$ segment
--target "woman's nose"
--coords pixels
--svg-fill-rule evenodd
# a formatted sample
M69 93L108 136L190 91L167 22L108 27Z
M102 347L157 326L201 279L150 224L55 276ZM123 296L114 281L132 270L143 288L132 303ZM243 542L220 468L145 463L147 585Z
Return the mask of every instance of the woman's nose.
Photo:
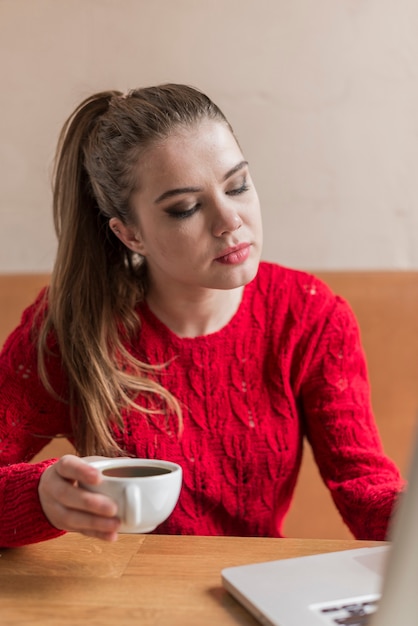
M222 236L230 232L233 232L237 230L242 226L243 222L235 207L218 206L213 223L213 234L218 237Z

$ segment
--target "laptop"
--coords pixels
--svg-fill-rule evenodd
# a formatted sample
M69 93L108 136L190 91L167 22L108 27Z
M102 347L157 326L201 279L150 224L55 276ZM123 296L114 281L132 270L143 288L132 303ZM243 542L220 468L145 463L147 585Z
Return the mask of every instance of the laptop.
M418 435L418 431L409 471L408 488L402 498L390 530L390 542L381 546L365 548L231 567L222 570L222 584L260 623L270 626L418 626Z

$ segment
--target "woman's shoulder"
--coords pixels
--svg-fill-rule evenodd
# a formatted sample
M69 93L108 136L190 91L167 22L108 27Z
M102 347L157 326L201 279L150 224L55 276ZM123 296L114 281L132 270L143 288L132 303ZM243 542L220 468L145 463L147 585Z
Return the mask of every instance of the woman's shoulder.
M24 327L27 326L34 328L36 328L40 326L48 310L49 289L46 285L40 291L32 303L25 308L22 313L20 322L20 326Z
M337 297L328 285L315 275L306 271L291 268L274 263L262 261L259 266L259 270L256 279L257 283L256 288L261 291L274 297L284 298L286 294L292 301L306 302L315 296L318 301L322 301L328 303L334 302Z
M269 262L262 262L255 280L253 296L257 303L257 308L264 307L270 311L271 320L283 318L292 321L295 326L309 328L313 325L322 324L332 320L339 325L357 324L354 314L349 303L343 298L337 294L322 280L314 274Z
M43 320L47 312L48 306L48 288L44 286L38 294L33 302L23 310L19 323L6 339L3 346L3 351L7 350L10 346L19 343L24 350L34 344Z

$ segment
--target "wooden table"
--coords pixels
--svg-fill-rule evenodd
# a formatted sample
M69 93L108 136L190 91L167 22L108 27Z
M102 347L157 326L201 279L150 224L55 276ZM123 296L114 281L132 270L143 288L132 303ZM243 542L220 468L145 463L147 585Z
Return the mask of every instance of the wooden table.
M220 572L223 567L253 562L278 559L377 544L347 540L323 540L134 535L121 535L117 542L111 544L71 533L54 540L17 549L0 549L0 625L5 626L123 626L214 626L240 625L255 626L256 622L221 586Z

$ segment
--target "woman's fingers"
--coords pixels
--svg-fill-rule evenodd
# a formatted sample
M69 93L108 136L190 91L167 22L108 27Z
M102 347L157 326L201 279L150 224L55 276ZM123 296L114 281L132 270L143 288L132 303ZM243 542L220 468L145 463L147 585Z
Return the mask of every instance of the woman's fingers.
M116 516L117 512L117 504L104 495L91 492L81 487L80 483L93 485L100 483L100 475L97 470L74 455L66 455L45 470L42 475L39 484L39 497L44 513L52 525L63 530L75 531L109 540L115 540L120 521Z
M96 468L82 460L82 459L73 455L68 454L61 457L57 463L53 465L57 473L63 478L70 481L78 481L87 484L98 484L100 481L100 474Z
M115 517L107 517L70 508L57 503L55 509L55 513L58 519L61 520L61 529L75 531L84 533L87 531L106 534L116 532L120 524L119 520Z

